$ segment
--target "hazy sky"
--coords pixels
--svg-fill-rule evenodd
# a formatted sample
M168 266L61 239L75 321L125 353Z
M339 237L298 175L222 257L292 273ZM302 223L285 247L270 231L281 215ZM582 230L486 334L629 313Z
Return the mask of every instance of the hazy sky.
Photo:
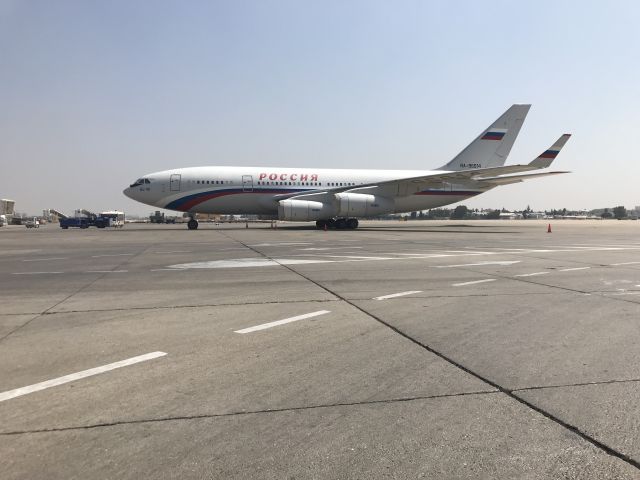
M446 163L514 102L534 104L507 163L529 162L564 132L575 134L553 166L575 173L496 189L464 204L473 207L591 208L617 205L640 206L640 3L635 1L384 1L131 1L0 0L0 197L15 199L17 210L35 213L51 207L70 212L79 207L97 210L118 208L131 213L148 213L153 209L127 199L121 192L134 179L148 172L183 166L228 165L431 169Z

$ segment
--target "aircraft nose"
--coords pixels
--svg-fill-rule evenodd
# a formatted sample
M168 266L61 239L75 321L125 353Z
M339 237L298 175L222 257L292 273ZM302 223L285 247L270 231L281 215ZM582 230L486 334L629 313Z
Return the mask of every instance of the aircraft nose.
M123 190L123 194L129 198L134 199L132 189L131 187L128 187Z

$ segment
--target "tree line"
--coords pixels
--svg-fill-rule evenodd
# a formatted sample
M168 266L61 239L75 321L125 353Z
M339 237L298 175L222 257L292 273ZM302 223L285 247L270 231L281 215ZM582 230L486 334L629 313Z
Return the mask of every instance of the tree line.
M528 205L525 210L509 212L505 209L493 209L487 210L471 209L463 205L458 205L454 209L444 208L436 208L426 211L412 212L409 217L413 219L497 219L501 218L501 213L513 213L522 215L522 218L530 218L534 212ZM588 212L582 211L569 210L565 208L559 209L544 210L545 216L561 217L568 216L582 216L586 214L593 216L598 216L604 219L614 218L615 219L624 219L630 217L629 213L624 206L618 206L611 208L595 209Z

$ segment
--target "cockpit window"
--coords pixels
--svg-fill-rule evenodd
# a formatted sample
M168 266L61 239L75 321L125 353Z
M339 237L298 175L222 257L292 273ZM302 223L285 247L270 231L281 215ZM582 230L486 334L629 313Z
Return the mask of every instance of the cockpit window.
M143 178L139 178L141 179L137 179L134 183L130 185L130 189L131 188L144 184L149 184L151 183L149 179Z

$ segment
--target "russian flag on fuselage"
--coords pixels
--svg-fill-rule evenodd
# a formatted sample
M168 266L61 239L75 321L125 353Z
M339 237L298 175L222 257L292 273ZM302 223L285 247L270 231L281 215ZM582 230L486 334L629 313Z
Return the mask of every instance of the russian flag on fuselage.
M502 140L508 129L491 128L480 138L483 140Z

